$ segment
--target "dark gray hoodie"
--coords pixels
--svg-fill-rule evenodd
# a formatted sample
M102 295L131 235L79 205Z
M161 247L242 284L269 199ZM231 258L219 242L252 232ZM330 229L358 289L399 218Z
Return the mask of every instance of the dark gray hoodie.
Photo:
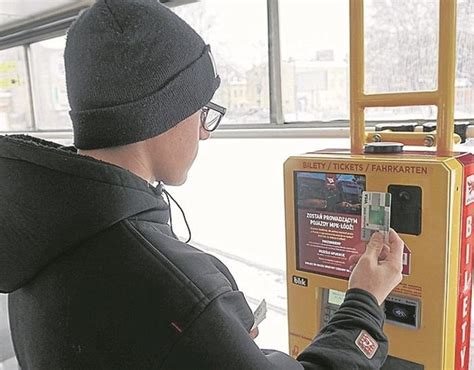
M254 316L229 271L218 259L176 239L169 226L169 205L163 200L161 187L154 187L125 169L77 154L74 148L63 148L58 144L22 135L0 136L0 292L9 293L10 320L15 351L22 369L199 369L286 370L309 369L378 369L387 355L387 342L382 332L383 314L372 295L359 290L349 291L340 310L306 350L296 360L280 352L260 350L249 335ZM380 344L374 357L370 361L354 343L363 329Z

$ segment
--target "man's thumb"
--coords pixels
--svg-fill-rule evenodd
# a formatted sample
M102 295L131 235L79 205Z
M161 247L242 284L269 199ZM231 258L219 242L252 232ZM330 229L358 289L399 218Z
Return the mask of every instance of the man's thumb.
M384 243L384 239L382 234L379 232L375 232L372 236L367 245L365 254L370 256L374 258L378 258L383 248Z

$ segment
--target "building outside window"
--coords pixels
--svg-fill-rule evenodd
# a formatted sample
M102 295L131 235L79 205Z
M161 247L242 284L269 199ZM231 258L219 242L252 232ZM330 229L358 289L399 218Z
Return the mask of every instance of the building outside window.
M172 9L195 29L211 47L217 65L217 69L222 81L221 85L214 98L216 102L227 107L228 111L222 123L227 124L269 123L268 43L267 10L266 0L209 0L202 0L198 2L178 7Z

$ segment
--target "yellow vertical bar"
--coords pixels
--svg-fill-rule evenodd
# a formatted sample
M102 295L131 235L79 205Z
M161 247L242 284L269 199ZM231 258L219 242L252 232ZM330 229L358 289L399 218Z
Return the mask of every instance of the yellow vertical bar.
M439 17L439 50L438 73L438 89L439 95L437 125L437 151L438 155L448 155L453 149L454 118L455 80L456 54L456 0L440 0Z
M359 103L364 91L364 4L363 0L350 0L350 108L351 154L362 154L365 141L365 126L364 107Z

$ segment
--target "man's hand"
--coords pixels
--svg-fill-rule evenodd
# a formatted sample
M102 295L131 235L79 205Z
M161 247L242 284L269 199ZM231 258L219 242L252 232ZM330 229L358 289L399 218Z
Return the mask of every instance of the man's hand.
M256 339L259 334L259 330L258 327L255 327L255 328L251 330L249 334L252 339Z
M384 244L383 235L378 232L373 234L367 245L365 253L360 255L351 256L350 260L354 266L356 263L349 280L349 288L357 288L365 290L374 295L377 300L379 305L381 305L390 292L402 281L402 256L404 247L404 243L395 231L391 229L389 235L389 240L388 245Z

